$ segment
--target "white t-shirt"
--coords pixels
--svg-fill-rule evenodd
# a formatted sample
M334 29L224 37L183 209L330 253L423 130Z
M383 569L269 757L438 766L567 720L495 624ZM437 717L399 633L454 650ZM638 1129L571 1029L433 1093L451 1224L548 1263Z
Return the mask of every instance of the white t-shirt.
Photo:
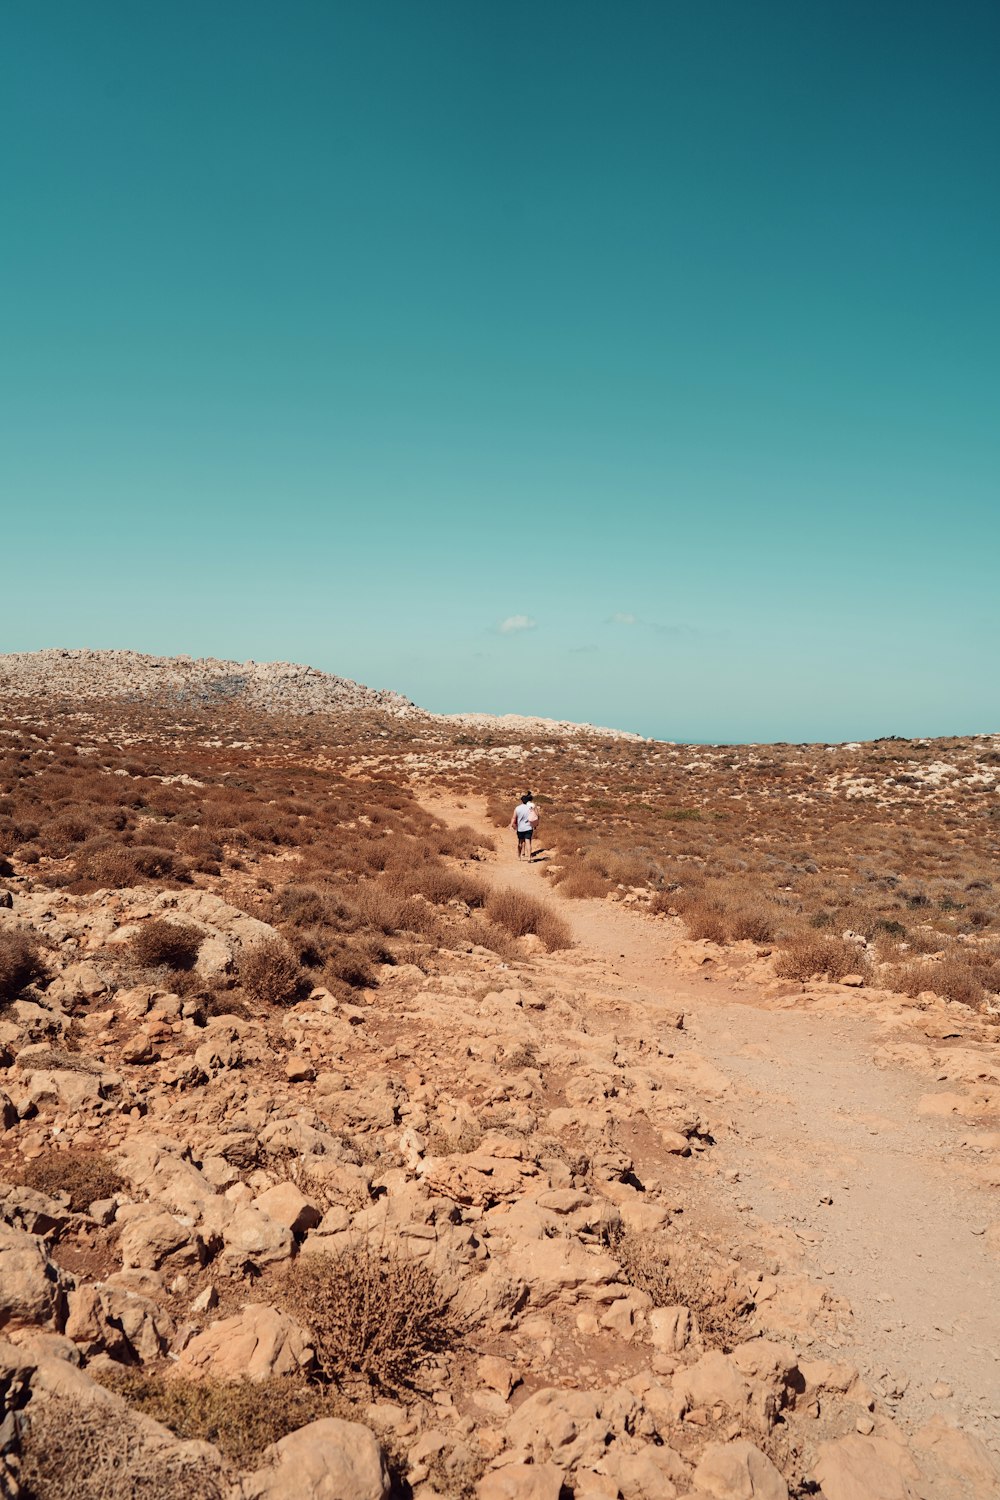
M516 829L517 833L526 833L533 832L533 825L530 818L530 809L529 804L519 803L515 809Z

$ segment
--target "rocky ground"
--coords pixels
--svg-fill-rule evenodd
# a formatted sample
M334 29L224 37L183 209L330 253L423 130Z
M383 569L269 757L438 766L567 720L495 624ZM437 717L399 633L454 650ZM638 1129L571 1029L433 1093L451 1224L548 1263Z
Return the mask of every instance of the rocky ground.
M0 938L29 934L44 944L46 970L9 989L0 1013L0 1382L5 1493L27 1497L157 1495L436 1500L789 1500L985 1500L998 1492L995 1312L999 1085L992 1019L928 993L910 1000L863 984L780 980L760 944L690 941L679 918L655 913L637 892L574 902L546 890L540 864L517 866L504 842L494 854L484 804L442 789L421 765L418 793L440 821L470 827L482 844L465 866L491 889L546 895L569 929L569 948L528 935L490 948L459 925L394 954L349 985L331 980L272 997L241 985L253 955L284 941L260 899L300 867L287 843L256 863L241 845L235 873L108 887L55 877L65 860L12 857L0 893ZM196 935L191 969L139 965L142 932L158 921ZM471 921L468 901L451 898L454 920ZM161 774L181 798L176 758ZM207 772L191 760L192 798Z

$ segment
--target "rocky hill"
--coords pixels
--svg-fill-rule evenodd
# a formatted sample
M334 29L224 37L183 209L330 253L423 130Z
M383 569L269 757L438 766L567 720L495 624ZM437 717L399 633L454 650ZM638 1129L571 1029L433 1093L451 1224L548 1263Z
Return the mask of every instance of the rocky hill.
M481 734L496 730L507 736L577 737L581 735L638 740L642 737L615 729L532 716L477 713L434 714L422 709L401 693L373 688L307 665L285 662L234 661L184 656L162 657L133 650L50 649L0 655L0 696L41 700L54 707L84 702L137 703L204 709L223 705L270 714L315 715L374 712Z
M0 656L0 692L16 696L95 701L151 701L208 707L225 701L273 713L304 714L373 710L401 715L421 713L410 700L395 692L376 690L309 666L284 662L235 662L211 658L163 657L127 650L52 649Z

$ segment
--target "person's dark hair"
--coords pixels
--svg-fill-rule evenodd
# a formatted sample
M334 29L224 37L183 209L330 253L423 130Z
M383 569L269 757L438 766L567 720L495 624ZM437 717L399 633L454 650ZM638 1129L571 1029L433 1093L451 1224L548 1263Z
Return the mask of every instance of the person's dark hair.
M531 800L531 792L527 792L522 795L520 799L522 803L526 803Z

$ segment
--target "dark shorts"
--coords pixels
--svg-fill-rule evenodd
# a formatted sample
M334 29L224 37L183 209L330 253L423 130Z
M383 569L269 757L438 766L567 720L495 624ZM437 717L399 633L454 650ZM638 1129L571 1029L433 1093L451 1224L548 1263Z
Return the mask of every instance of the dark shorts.
M530 829L523 832L519 830L517 832L518 843L520 844L526 841L530 841L533 836L534 829Z

